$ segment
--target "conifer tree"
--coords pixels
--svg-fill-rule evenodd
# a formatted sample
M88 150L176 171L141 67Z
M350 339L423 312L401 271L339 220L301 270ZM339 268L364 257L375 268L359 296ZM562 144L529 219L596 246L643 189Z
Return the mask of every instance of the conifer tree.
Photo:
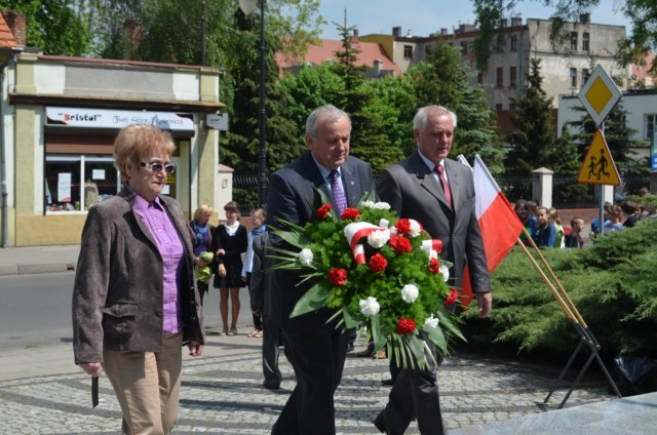
M375 173L400 159L400 151L392 146L386 131L386 125L379 114L367 109L372 101L372 96L364 85L366 67L356 65L360 49L353 43L352 36L355 26L347 27L345 15L345 24L336 26L341 35L342 45L341 50L335 53L338 60L332 68L343 81L345 86L344 91L334 96L334 101L341 102L342 106L332 102L350 115L352 125L350 154L362 159L371 165Z
M534 170L541 167L545 167L553 170L558 157L562 153L557 144L554 125L552 104L542 87L543 79L540 73L540 59L534 58L530 60L530 71L526 77L529 84L524 97L512 100L519 111L513 119L515 130L509 140L512 147L508 154L506 162L507 172L519 174L529 174Z

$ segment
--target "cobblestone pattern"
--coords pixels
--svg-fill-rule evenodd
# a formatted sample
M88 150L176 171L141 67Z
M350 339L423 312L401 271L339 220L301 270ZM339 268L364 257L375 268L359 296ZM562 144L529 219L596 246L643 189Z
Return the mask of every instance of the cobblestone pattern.
M178 424L174 434L268 434L295 383L293 372L287 361L281 360L281 368L284 378L281 391L269 391L261 387L262 378L260 354L252 354L202 358L185 361ZM547 407L542 402L558 376L558 372L540 367L461 355L449 358L439 372L442 411L449 428L463 428L543 412L557 408L569 387L568 383L556 391ZM80 373L69 375L56 375L0 382L0 432L5 435L119 434L121 413L107 378L100 379L100 404L95 410L91 406L89 378ZM371 422L377 412L385 406L389 387L382 386L381 380L389 377L387 360L348 357L343 380L335 396L337 434L378 434ZM567 402L567 407L609 399L606 385L594 383L577 387ZM417 428L414 422L406 433L417 434Z

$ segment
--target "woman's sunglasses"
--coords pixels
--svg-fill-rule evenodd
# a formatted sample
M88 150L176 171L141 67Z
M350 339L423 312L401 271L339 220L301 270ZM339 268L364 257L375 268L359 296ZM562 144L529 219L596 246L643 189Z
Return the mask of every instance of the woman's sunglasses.
M152 171L152 172L159 173L164 169L164 171L168 174L172 174L175 170L175 165L171 164L164 165L160 163L151 163L141 162L141 166L145 167Z

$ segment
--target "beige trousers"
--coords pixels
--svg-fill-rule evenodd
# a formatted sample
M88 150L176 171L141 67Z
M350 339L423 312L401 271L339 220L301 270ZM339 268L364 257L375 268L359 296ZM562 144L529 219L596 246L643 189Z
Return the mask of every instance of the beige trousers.
M122 432L127 435L168 435L176 424L181 380L182 356L182 332L175 334L165 334L162 352L140 352L104 350L104 369L114 389L123 413Z

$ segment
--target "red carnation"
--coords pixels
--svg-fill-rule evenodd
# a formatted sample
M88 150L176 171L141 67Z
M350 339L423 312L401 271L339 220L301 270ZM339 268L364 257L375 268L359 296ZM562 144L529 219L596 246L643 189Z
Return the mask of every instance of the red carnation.
M410 253L412 248L410 242L407 238L395 235L391 235L389 242L390 245L397 254L406 253Z
M329 213L332 209L332 205L330 204L323 204L317 211L317 217L322 220L327 218L327 217Z
M450 293L445 300L445 304L449 305L455 303L458 297L458 292L455 288L451 288L450 291Z
M416 322L411 318L402 318L398 320L397 326L397 330L400 335L405 335L413 332L416 328Z
M358 209L356 208L346 208L343 212L340 217L341 220L355 220L361 217L361 215Z
M388 262L383 255L377 253L372 256L369 263L369 266L371 270L377 273L383 272L387 266Z
M410 235L411 231L411 227L410 222L408 219L402 218L403 219L399 219L395 225L396 230L397 228L397 233L401 235Z
M328 279L329 283L333 285L340 286L344 285L348 276L347 271L341 268L333 268L329 270Z
M439 273L440 269L440 264L437 258L431 258L430 261L429 270L435 275Z

